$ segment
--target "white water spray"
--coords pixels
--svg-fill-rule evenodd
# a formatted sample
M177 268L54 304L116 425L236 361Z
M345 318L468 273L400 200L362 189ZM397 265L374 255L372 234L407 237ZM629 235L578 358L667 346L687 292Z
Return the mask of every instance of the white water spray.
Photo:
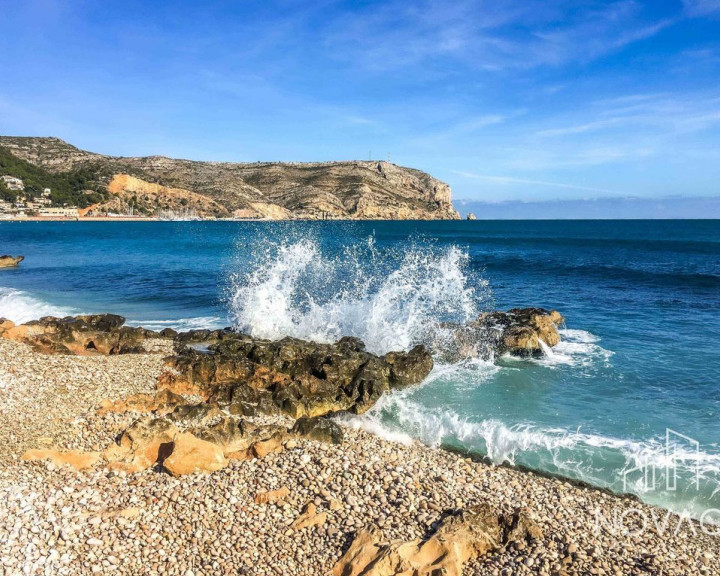
M324 252L318 243L307 239L265 247L260 251L262 255L249 272L232 278L233 289L230 300L231 317L237 329L261 338L275 339L290 336L322 342L332 342L349 335L361 338L369 350L377 353L407 349L436 335L443 321L466 322L477 317L484 301L489 298L489 286L483 279L470 281L467 269L468 254L455 246L445 249L414 245L402 254L393 253L380 257L371 239L366 244L333 256Z

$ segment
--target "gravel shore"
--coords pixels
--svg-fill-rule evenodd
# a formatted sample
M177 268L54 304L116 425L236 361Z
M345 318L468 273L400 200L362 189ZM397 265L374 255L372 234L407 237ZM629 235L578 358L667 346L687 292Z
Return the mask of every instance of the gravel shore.
M227 574L327 575L359 529L375 523L389 540L418 538L429 534L446 513L486 501L502 513L524 506L543 531L543 539L477 558L466 565L464 574L661 575L720 574L720 539L695 523L672 516L664 529L667 512L631 500L505 467L495 467L426 446L397 444L346 426L343 445L331 445L305 440L290 440L283 451L260 460L232 461L228 467L212 474L175 477L149 469L132 475L98 468L80 472L48 463L22 461L20 457L29 448L48 447L100 450L138 416L134 413L97 415L101 401L153 390L162 368L162 350L152 354L88 357L39 355L23 344L0 339L0 576L20 574L160 574L191 576ZM324 524L294 531L291 525L310 501L328 517ZM287 487L287 496L273 503L255 503L256 494ZM613 533L609 525L618 517L630 534ZM598 527L597 510L608 523Z

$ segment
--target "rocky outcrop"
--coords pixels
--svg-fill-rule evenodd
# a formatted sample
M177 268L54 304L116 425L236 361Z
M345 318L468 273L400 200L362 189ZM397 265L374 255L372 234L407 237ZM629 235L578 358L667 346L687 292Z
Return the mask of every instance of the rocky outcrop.
M541 356L560 342L560 335L557 328L565 322L563 317L558 311L550 311L540 308L521 308L483 314L476 320L465 325L445 325L435 347L436 355L448 361L456 361L463 358L474 357L491 360L507 353L518 357Z
M487 553L500 550L512 543L542 538L542 532L523 510L509 515L496 514L489 505L481 504L461 511L444 519L430 539L420 540L387 542L379 528L373 527L360 531L344 554L333 568L332 576L428 576L432 575L461 576L463 566L468 560Z
M174 159L158 156L136 158L112 157L80 150L56 138L25 138L0 136L0 145L16 156L56 174L80 169L96 174L96 179L111 185L113 190L129 198L134 195L132 177L141 182L137 196L148 195L147 201L159 207L175 198L185 197L188 202L196 202L195 194L208 198L207 210L215 216L233 215L239 218L288 219L458 219L459 215L452 205L450 186L421 171L403 167L384 161L349 161L314 163L279 163L275 162L237 163L203 162Z
M14 257L10 255L0 255L0 268L4 268L17 267L20 262L24 260L24 256L20 256Z
M147 339L161 337L156 333L145 329L124 326L125 319L121 316L109 314L60 318L52 317L44 317L39 320L16 326L9 326L5 328L7 321L0 327L0 336L7 339L25 342L41 353L52 354L74 354L79 355L102 354L106 355L145 352L144 344Z
M202 332L179 335L179 342L190 342L194 339L205 340L209 335L220 339L209 345L207 352L200 352L189 346L181 347L178 354L166 360L168 370L160 377L159 386L177 393L196 393L225 407L233 414L246 415L282 412L294 418L319 416L339 411L361 413L368 410L384 393L421 382L431 371L433 364L430 352L424 346L418 346L409 352L393 352L380 357L367 352L362 342L355 338L344 338L334 344L321 344L289 338L274 342L254 339L245 335L219 331L212 333Z
M180 188L174 188L146 181L127 174L115 174L107 185L107 191L111 196L110 200L99 207L100 212L120 212L130 205L134 206L138 210L153 214L159 209L167 212L176 214L191 213L201 218L216 217L227 217L231 214L225 207L206 196Z

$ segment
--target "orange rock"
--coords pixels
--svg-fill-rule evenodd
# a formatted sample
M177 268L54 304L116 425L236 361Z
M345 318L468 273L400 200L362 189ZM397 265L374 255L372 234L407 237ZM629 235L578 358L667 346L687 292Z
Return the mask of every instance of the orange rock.
M182 433L175 436L172 452L163 462L163 467L173 475L178 476L198 472L212 472L224 468L227 464L222 448L215 444L200 439L190 433Z
M274 437L269 439L260 441L254 443L251 448L253 455L257 458L263 458L273 452L280 452L284 449L280 438Z
M279 501L285 499L289 494L289 490L286 485L281 488L276 490L257 493L255 497L255 503L262 504L267 503L271 503Z
M477 505L445 519L430 539L387 543L378 527L372 527L361 531L334 567L332 572L333 576L426 576L432 574L441 574L445 576L461 576L464 563L472 558L506 546L511 542L541 537L543 532L521 511L509 516L496 515L488 505Z
M62 451L51 449L32 449L23 454L22 459L27 461L42 460L49 460L55 464L62 465L68 465L77 470L82 470L93 466L98 463L101 457L100 452L85 452L74 450Z
M317 513L317 509L314 503L310 502L305 507L303 513L289 526L294 530L301 530L308 527L315 526L322 526L325 522L327 518L327 512Z
M229 452L225 453L225 457L228 459L239 460L241 461L249 459L251 456L248 450L241 450L237 451Z
M0 336L4 334L7 331L15 327L15 323L10 320L5 318L0 318Z
M176 394L185 395L197 395L202 396L205 398L207 395L200 386L196 385L183 375L179 375L169 370L162 373L158 378L157 388L160 390L167 390Z
M172 444L178 430L172 423L164 419L144 418L136 422L123 432L118 443L111 444L103 454L105 458L109 463L108 468L128 472L136 472L150 467L167 456L172 449Z

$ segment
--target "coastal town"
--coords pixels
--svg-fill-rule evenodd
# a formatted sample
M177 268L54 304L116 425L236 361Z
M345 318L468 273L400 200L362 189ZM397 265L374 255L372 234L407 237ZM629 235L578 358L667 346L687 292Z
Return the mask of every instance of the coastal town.
M8 190L18 193L14 201L0 198L0 219L28 219L32 218L51 219L76 219L87 216L91 211L73 206L52 206L51 188L44 188L39 196L26 195L25 185L22 179L8 175L1 175L0 179Z
M108 219L123 220L195 220L200 219L196 214L189 210L181 213L159 209L154 216L135 212L132 206L123 206L120 212L112 212L105 209L99 204L93 204L84 208L64 203L62 206L53 206L51 188L44 188L39 195L32 195L26 191L25 184L21 178L9 175L0 175L0 180L6 189L17 194L15 198L9 200L0 196L0 220L104 220Z

